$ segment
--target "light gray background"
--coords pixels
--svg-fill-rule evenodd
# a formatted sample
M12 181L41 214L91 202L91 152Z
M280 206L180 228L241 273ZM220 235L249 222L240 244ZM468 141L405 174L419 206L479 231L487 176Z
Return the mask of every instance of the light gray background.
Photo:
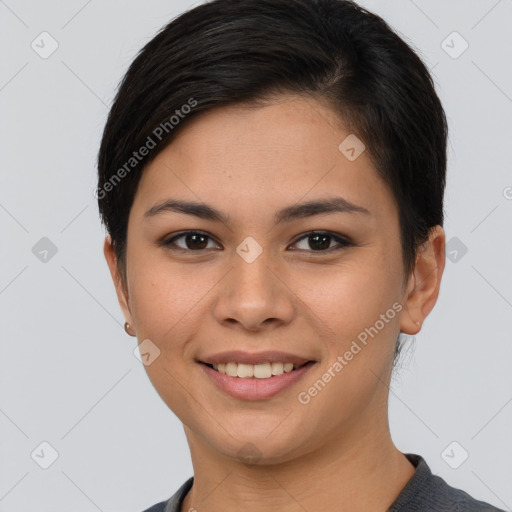
M133 355L137 341L124 333L122 316L102 252L103 233L93 193L96 177L95 160L104 123L118 83L137 51L169 20L194 4L186 0L130 2L115 0L30 1L0 0L2 64L0 71L1 143L0 229L2 233L0 275L0 511L139 511L169 496L193 473L182 426L154 391L140 362ZM508 511L512 506L512 379L511 374L512 346L512 175L510 149L512 138L512 1L370 0L360 3L380 14L418 49L434 75L449 120L450 146L445 229L458 258L447 261L439 301L403 359L404 368L391 385L390 419L393 437L400 450L423 455L433 470L454 486ZM30 46L46 30L60 45L52 55L43 60ZM45 236L58 248L44 263L31 250ZM51 450L39 444L45 440L59 453L56 461L46 470L38 465L50 462ZM447 464L459 461L464 448L470 456L457 470ZM470 47L455 59L465 43L451 32L457 31ZM442 453L454 440L458 445L444 457Z

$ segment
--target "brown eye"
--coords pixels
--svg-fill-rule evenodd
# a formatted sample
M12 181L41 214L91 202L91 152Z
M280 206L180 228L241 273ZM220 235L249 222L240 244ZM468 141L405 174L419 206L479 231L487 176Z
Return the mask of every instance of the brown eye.
M354 244L348 239L329 232L313 232L307 234L294 243L293 245L297 245L302 240L307 240L306 245L297 249L316 252L330 252L330 250L337 250ZM331 247L332 241L336 242L338 246Z
M171 249L175 249L171 246L175 246L177 250L190 251L192 252L197 251L201 251L212 247L208 247L208 241L212 241L211 237L207 235L200 232L194 231L185 232L175 236L162 242L163 245ZM175 242L182 239L183 241L182 245Z
M329 232L311 232L304 235L292 245L296 246L301 243L305 246L294 249L297 250L310 252L325 253L342 249L346 247L355 245L349 239L341 235ZM183 232L161 242L162 245L171 250L186 252L200 252L209 249L218 249L220 248L209 235L196 231ZM209 242L214 244L209 246Z

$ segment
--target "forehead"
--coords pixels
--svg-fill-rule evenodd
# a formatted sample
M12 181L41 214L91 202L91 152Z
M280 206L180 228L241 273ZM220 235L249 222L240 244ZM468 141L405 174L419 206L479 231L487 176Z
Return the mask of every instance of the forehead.
M197 161L222 157L224 165L228 159L237 167L237 158L246 155L247 164L252 163L256 158L265 163L274 160L278 163L283 159L298 161L308 164L315 159L323 160L330 155L338 156L338 146L337 141L344 132L343 125L333 111L311 98L292 96L285 96L267 103L263 106L247 105L235 105L217 108L198 115L178 136L169 147L170 152ZM194 152L189 150L194 146Z
M340 119L331 109L311 98L288 96L260 107L237 105L217 108L196 116L163 151L146 167L139 186L137 199L144 201L145 205L164 199L166 195L181 195L193 200L214 203L223 210L256 206L255 201L266 208L276 209L280 205L339 194L349 201L374 210L379 214L392 213L394 202L388 189L373 167L365 150L356 159L347 157L345 140L353 146L358 141L344 127Z

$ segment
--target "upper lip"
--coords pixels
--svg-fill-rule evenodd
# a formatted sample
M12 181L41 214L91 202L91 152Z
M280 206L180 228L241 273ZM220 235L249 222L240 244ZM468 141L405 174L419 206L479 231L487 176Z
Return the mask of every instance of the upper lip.
M279 351L268 351L252 353L241 351L227 351L206 356L199 361L211 364L216 364L232 362L255 365L258 364L277 362L286 363L292 363L295 365L299 366L313 360L312 359L299 356L295 354Z

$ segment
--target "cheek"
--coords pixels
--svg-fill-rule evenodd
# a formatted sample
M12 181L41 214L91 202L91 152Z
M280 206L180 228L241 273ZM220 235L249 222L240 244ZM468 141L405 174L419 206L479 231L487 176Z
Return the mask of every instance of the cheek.
M217 292L223 274L222 269L215 269L206 263L201 264L201 270L197 265L172 262L168 257L158 251L146 251L143 258L133 259L133 264L129 271L129 281L132 312L139 337L148 338L158 345L163 354L172 354L175 360L179 353L181 358L190 340L197 338L197 332L207 320L208 313L205 309L211 301L211 293Z
M388 393L381 383L386 381L392 358L397 334L400 305L397 300L400 283L396 279L393 269L381 263L372 265L366 262L360 266L356 264L346 265L342 271L332 272L324 284L324 293L319 293L318 281L307 303L317 316L322 319L334 337L330 338L324 360L323 374L305 384L303 390L311 400L308 405L312 417L323 418L322 428L333 429L355 416L363 414L369 403L376 399L384 400ZM318 426L312 425L313 430Z
M189 277L186 272L180 272L175 269L164 259L147 254L144 260L134 258L133 264L129 269L129 276L130 296L132 311L138 332L142 336L154 340L159 346L167 345L166 341L173 333L174 326L183 328L182 324L187 317L187 313L193 309L194 304L197 300L196 296L198 292L194 287L194 280Z
M201 298L204 294L205 283L193 276L191 271L185 266L179 270L167 260L148 255L143 264L133 265L129 277L132 312L137 328L137 335L139 342L148 339L158 347L159 354L152 363L144 367L152 384L164 402L181 417L185 417L190 406L184 388L189 388L193 385L188 383L188 364L194 364L189 358L185 357L189 341L195 338L197 329L204 314L200 314Z
M348 336L355 336L361 330L374 324L397 300L400 296L401 283L394 259L388 262L376 253L377 257L373 258L360 258L332 268L322 276L319 274L301 279L301 295L310 308L315 310L319 318L323 319L326 325L344 339Z

